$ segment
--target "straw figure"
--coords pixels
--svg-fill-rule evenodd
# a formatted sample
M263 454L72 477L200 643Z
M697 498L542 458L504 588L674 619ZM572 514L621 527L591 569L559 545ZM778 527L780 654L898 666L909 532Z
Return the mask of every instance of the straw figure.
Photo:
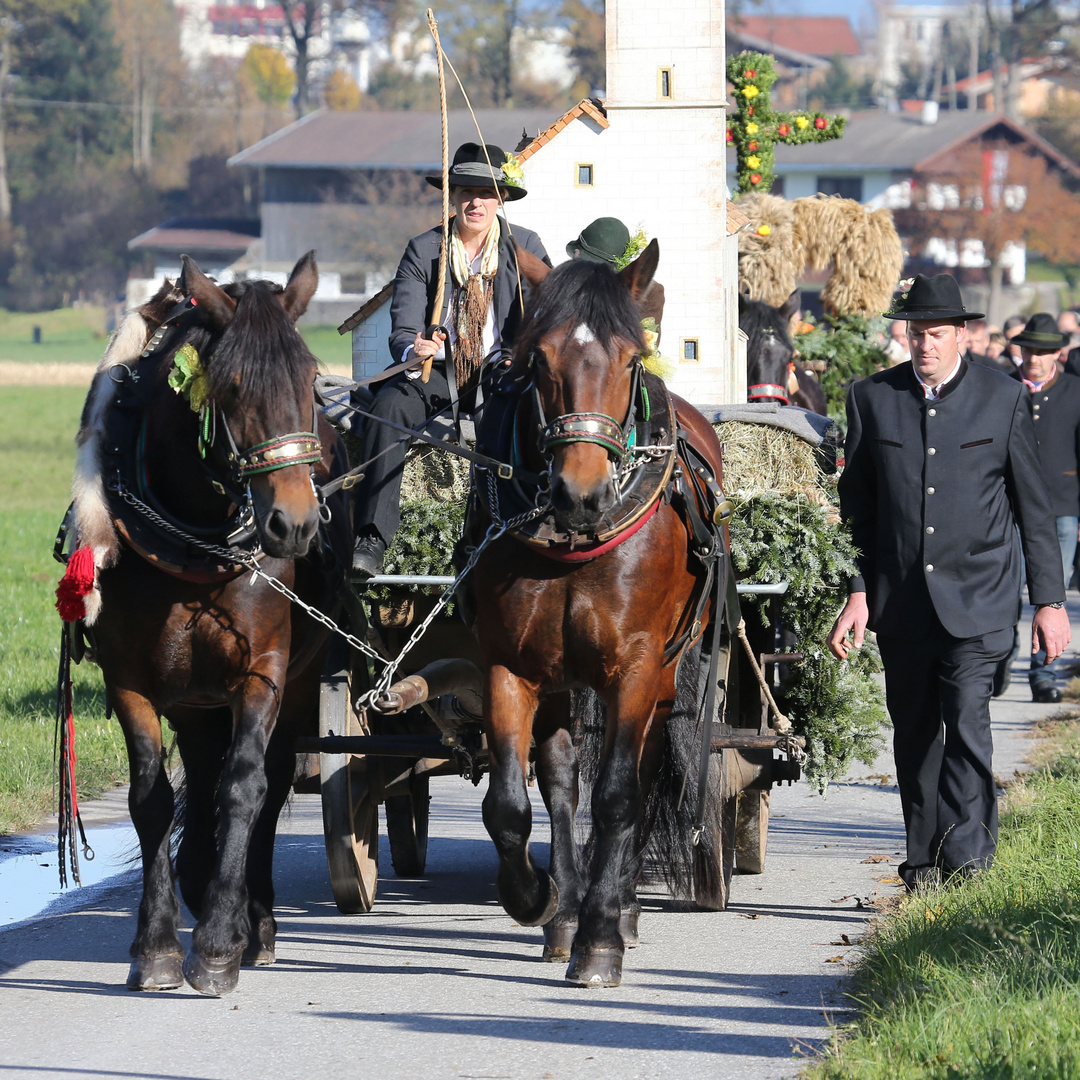
M888 309L903 267L903 249L889 209L872 210L852 199L820 195L790 201L765 193L744 195L736 205L752 222L739 236L740 289L750 298L778 307L792 294L805 267L817 270L833 267L822 293L822 304L829 315L858 314L869 318Z

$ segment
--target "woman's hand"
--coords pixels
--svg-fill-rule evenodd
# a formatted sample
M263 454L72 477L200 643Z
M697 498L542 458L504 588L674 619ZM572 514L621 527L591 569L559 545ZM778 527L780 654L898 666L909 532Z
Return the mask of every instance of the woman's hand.
M440 331L434 331L434 340L424 337L422 332L418 332L413 344L413 353L415 357L425 360L438 354L447 336Z

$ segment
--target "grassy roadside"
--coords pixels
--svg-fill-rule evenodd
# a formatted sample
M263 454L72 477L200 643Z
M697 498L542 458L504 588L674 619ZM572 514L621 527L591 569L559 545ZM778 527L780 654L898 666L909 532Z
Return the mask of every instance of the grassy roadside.
M858 1020L839 1029L822 1059L805 1070L807 1080L880 1080L898 1078L1005 1080L1020 1076L1071 1080L1080 1075L1080 719L1065 719L1043 725L1044 739L1037 751L1036 770L1010 786L1002 821L997 857L993 871L961 886L906 900L896 914L884 917L868 941L851 993L862 1009Z
M75 387L14 387L0 391L0 549L4 556L0 563L0 835L30 829L47 816L52 806L54 709L60 622L53 605L55 586L63 570L51 557L52 542L68 502L76 427L86 390ZM81 795L90 796L126 777L126 754L118 723L104 718L104 698L99 670L85 663L73 669L79 785Z

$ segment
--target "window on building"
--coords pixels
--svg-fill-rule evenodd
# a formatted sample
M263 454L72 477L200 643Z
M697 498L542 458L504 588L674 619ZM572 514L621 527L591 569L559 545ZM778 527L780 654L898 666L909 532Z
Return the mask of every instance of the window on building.
M661 99L671 99L673 96L673 72L671 68L660 68L658 71L658 94Z
M863 197L863 177L841 177L819 176L817 180L817 192L826 195L836 195L861 202Z
M575 186L580 187L589 187L594 186L594 165L587 163L577 163L576 168L577 176Z
M699 340L692 338L682 339L682 361L686 363L695 363L699 361Z

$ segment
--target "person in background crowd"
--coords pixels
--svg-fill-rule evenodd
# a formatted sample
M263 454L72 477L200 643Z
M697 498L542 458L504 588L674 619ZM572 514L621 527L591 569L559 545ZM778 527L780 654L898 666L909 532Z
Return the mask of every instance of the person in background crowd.
M1072 309L1065 309L1058 316L1057 325L1059 332L1069 336L1068 348L1073 348L1080 345L1080 320L1076 311Z
M988 359L996 361L1004 355L1009 341L1001 331L993 331L990 335L986 355Z
M1012 345L1012 340L1023 330L1026 320L1021 316L1016 315L1006 319L1003 325L1003 333L1007 341L1007 345L1003 355L1009 358L1016 367L1020 366L1022 359L1020 347Z
M1023 331L1012 340L1022 349L1023 363L1017 375L1027 390L1026 401L1032 415L1040 465L1055 515L1064 582L1066 586L1072 574L1080 527L1080 378L1060 371L1058 364L1069 342L1069 334L1058 331L1053 315L1038 312L1029 319ZM1052 665L1047 664L1044 652L1032 655L1029 679L1033 700L1042 703L1058 703L1062 697Z
M907 835L906 859L897 871L909 890L988 868L996 849L997 811L989 705L994 673L1010 649L1020 609L1021 541L1025 554L1030 599L1037 607L1033 622L1032 653L1043 647L1052 662L1071 640L1053 509L1040 468L1033 424L1022 384L964 360L967 321L981 316L965 311L956 279L944 273L930 279L918 274L892 319L907 321L912 363L886 369L852 384L848 394L847 462L839 481L842 518L850 524L860 573L849 582L849 596L828 640L830 651L841 660L862 646L866 628L875 630L884 666L888 707L893 724L896 770Z
M892 321L889 326L889 338L885 346L885 351L889 358L890 367L910 360L910 353L908 349L906 323L899 321Z
M977 319L967 324L968 349L963 357L969 362L979 364L1011 375L1013 368L1007 359L989 357L988 352L990 333L987 322L983 319Z

